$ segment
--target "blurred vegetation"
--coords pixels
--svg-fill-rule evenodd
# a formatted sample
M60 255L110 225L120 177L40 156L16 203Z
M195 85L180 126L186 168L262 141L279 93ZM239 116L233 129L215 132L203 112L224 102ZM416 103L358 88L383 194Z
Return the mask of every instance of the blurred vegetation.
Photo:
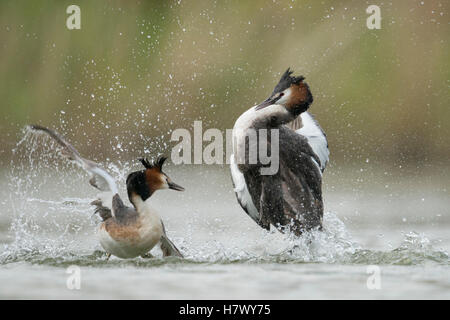
M397 167L410 164L420 167L435 164L448 165L450 156L450 48L449 1L312 1L78 1L0 1L0 52L1 140L0 157L5 161L11 157L11 150L20 138L23 126L29 123L38 123L55 128L66 136L84 153L95 159L118 158L132 159L145 153L170 153L170 132L176 128L192 128L194 120L203 120L203 128L231 128L240 114L269 95L281 74L288 66L305 76L312 90L315 100L310 110L327 133L334 163L340 165L367 162ZM382 30L368 30L366 26L366 8L371 3L381 7ZM68 30L66 9L72 3L81 7L81 30Z

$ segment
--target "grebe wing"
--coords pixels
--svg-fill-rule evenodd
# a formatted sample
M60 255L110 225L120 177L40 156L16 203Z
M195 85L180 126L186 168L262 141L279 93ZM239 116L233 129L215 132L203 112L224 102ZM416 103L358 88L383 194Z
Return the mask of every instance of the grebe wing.
M321 172L323 172L329 160L329 153L328 144L327 140L326 135L318 123L309 112L303 112L295 119L286 126L292 129L297 133L307 138L309 144L314 152L318 157L320 161L319 165Z
M280 139L280 167L279 174L281 182L281 194L283 201L283 213L288 223L294 223L294 232L298 234L305 229L307 230L321 225L323 213L322 188L322 173L317 165L319 161L309 142L303 136L297 135L291 139ZM291 131L287 133L288 137L293 132Z
M162 220L161 219L161 223L163 230L163 235L161 236L160 243L160 247L163 253L164 258L165 257L170 256L174 256L183 258L183 256L179 250L168 237Z
M91 204L96 206L95 213L98 213L104 221L113 215L115 216L115 210L113 210L113 197L118 194L118 189L115 181L107 172L96 163L90 160L83 158L77 150L61 136L54 131L45 127L38 125L30 125L29 128L34 131L45 133L53 139L56 143L62 147L61 154L81 167L91 175L90 184L102 192L98 195L99 199Z
M318 157L313 151L306 138L285 127L281 127L279 143L279 171L273 175L258 175L259 171L251 170L244 173L249 192L261 215L261 220L269 222L276 227L291 225L291 231L298 235L304 230L310 229L321 225L323 206L321 190L321 173L317 165L319 161Z
M65 157L74 162L86 171L91 174L91 178L89 182L95 187L101 191L110 191L113 195L118 193L118 189L116 183L112 177L102 168L96 163L90 160L83 158L75 148L63 138L54 131L45 127L37 125L30 125L30 129L35 131L44 132L56 141L62 148L62 153Z

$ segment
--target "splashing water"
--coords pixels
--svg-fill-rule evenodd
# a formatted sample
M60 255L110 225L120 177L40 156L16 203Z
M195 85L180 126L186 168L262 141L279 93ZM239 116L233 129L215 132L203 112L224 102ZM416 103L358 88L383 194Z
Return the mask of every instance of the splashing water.
M312 231L298 237L273 230L269 232L255 227L246 228L222 215L204 214L189 206L180 207L178 200L173 204L163 200L164 206L169 206L168 211L187 211L182 219L174 215L170 216L169 223L177 226L168 230L173 240L185 255L186 259L168 258L142 259L105 261L105 254L96 239L95 232L100 221L89 204L95 197L94 189L89 186L84 172L66 161L56 151L60 149L53 141L45 136L25 130L23 139L16 146L9 176L9 186L8 202L11 218L9 233L11 241L3 246L0 256L0 264L23 262L60 266L73 264L102 266L127 265L147 267L170 263L196 264L283 263L373 264L414 265L430 262L449 266L449 256L445 251L437 250L425 235L412 232L405 234L400 247L390 251L380 251L364 249L352 239L342 221L332 211L324 214L323 231ZM133 165L127 162L104 165L118 183L120 191L125 191L124 182ZM203 198L186 199L202 209ZM192 169L187 173L192 175ZM242 211L238 217L243 217Z

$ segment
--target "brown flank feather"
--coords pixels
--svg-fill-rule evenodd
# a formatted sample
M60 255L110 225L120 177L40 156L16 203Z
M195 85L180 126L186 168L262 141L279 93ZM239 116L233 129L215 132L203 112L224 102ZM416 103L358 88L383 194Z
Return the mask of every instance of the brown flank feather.
M125 241L135 243L139 243L140 239L139 229L141 225L139 221L133 224L124 226L117 223L115 220L110 218L103 222L100 229L105 229L112 238L117 241Z

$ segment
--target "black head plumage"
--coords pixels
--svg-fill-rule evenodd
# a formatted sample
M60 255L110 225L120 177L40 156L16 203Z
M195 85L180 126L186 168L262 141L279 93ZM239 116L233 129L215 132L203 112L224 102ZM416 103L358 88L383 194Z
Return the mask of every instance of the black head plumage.
M146 169L159 168L157 169L162 170L162 167L164 163L167 159L167 157L161 156L159 156L155 161L151 162L148 159L144 158L140 158L139 160L143 165Z
M283 91L288 88L293 84L298 84L305 79L303 76L293 77L294 76L290 76L294 73L292 72L289 67L283 74L280 79L278 84L275 86L274 90L271 95L272 96L277 93Z

